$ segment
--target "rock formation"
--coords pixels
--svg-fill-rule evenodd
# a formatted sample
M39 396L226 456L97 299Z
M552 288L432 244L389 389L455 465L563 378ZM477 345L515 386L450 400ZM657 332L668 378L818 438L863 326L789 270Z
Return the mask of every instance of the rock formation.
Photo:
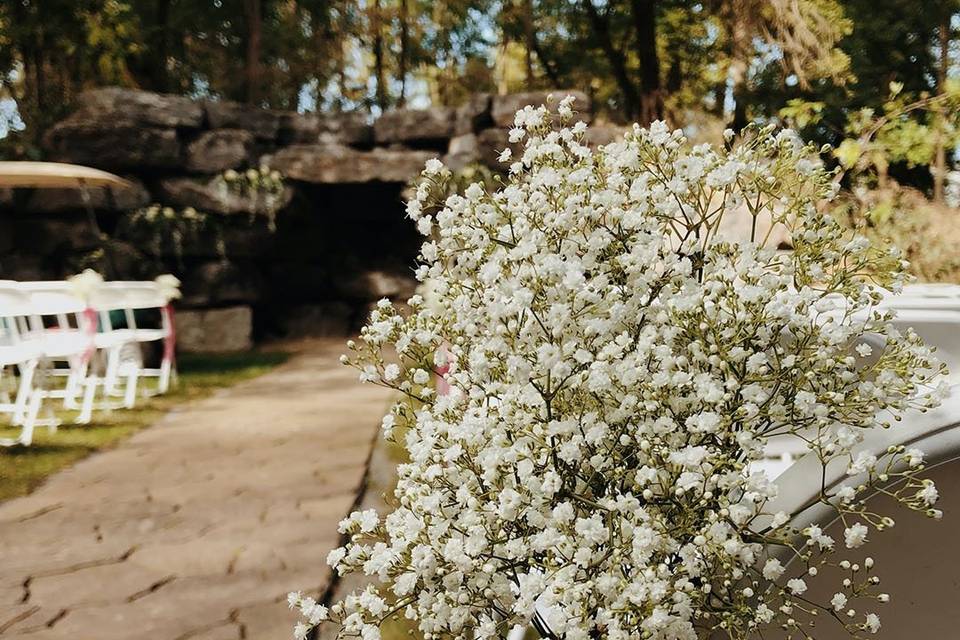
M113 278L148 278L171 271L185 282L180 312L191 339L184 345L211 349L244 347L251 336L351 332L362 322L370 305L382 296L404 301L413 291L412 265L421 239L404 214L401 192L429 158L441 157L455 170L477 162L503 171L496 157L505 146L516 109L545 102L547 91L496 97L479 93L457 108L406 109L388 112L375 119L364 113L305 114L267 110L225 101L200 100L119 88L101 88L80 94L72 114L45 133L45 159L82 164L113 171L131 180L136 188L122 192L90 191L90 201L109 240L109 266L96 253L97 239L86 225L79 192L19 190L0 194L0 278L28 279L65 277L95 259ZM143 235L119 233L124 212L157 202L180 211L188 206L218 218L218 231L202 230L181 240L178 252ZM217 177L225 170L242 171L265 164L284 173L286 180L275 221L268 223L264 201L225 192ZM582 118L589 118L590 106L587 95L573 91Z

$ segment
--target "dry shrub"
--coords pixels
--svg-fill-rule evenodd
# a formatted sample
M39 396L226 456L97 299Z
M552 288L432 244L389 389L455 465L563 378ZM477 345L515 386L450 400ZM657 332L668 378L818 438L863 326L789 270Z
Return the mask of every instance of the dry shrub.
M855 228L876 243L889 242L899 247L910 262L909 271L922 282L960 282L960 210L932 202L915 189L898 187L867 191L850 195L838 211L839 217L843 223Z

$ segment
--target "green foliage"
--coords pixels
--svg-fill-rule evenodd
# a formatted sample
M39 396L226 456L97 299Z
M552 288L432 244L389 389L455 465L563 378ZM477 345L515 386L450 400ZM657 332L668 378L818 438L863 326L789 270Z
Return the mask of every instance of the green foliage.
M127 84L129 76L128 60L139 52L139 30L136 18L127 3L116 0L87 0L80 2L69 0L20 0L0 3L0 98L14 99L26 128L23 134L1 141L0 156L37 156L40 137L45 129L65 115L77 93L85 88L106 84Z
M957 0L842 0L837 3L852 28L838 43L839 50L850 61L846 81L817 81L806 87L784 84L779 77L758 75L752 102L756 115L764 117L788 117L792 124L801 128L806 138L836 146L848 135L847 126L853 113L865 108L877 109L890 99L890 85L895 82L903 94L916 99L925 94L940 94L939 77L951 74L940 55L941 27L945 27L948 45L956 36L952 17L960 10ZM822 103L818 118L803 123L791 117L790 106L794 101Z
M516 91L543 88L578 88L591 93L599 110L617 119L666 117L681 122L704 110L723 116L729 72L736 62L746 66L765 49L781 51L779 68L804 79L833 75L846 58L831 44L846 25L838 0L690 3L679 0L374 0L218 0L209 3L178 0L86 0L80 3L51 0L42 6L35 0L0 5L0 93L14 99L25 122L27 145L11 150L16 155L35 153L44 128L64 115L78 92L93 85L118 84L165 92L226 98L282 109L341 109L404 106L411 98L454 106L476 91ZM778 66L770 57L762 65Z
M893 82L889 84L889 97L878 108L866 107L850 112L844 128L844 135L832 154L843 169L849 172L852 183L862 187L886 186L891 165L899 165L910 169L922 167L933 171L938 148L951 148L960 143L960 83L951 80L944 83L941 93L932 96L925 92L918 96L905 92L903 83ZM800 128L806 128L821 121L824 103L793 99L780 112L780 116Z
M779 110L779 115L798 129L804 129L820 121L826 103L819 101L809 101L797 98L794 98L787 101L786 106Z
M456 104L476 90L508 91L570 87L589 90L600 110L626 119L639 116L644 100L653 102L655 115L667 116L681 124L704 112L727 119L731 97L746 115L772 116L796 99L821 105L819 123L796 117L802 127L817 125L819 136L832 143L847 121L847 111L878 104L890 79L903 82L906 95L931 91L938 73L937 26L956 9L954 0L800 0L684 2L680 0L382 0L222 0L198 2L179 0L85 0L81 2L25 0L0 4L0 93L16 100L33 146L46 126L63 115L77 92L92 85L119 84L160 91L243 100L276 108L334 109L402 106L414 96L440 104Z
M931 202L914 189L889 188L862 192L860 196L848 194L836 212L841 222L868 237L875 245L892 244L900 248L909 263L909 271L922 282L960 282L960 253L955 249L960 242L960 228L956 221L957 211Z

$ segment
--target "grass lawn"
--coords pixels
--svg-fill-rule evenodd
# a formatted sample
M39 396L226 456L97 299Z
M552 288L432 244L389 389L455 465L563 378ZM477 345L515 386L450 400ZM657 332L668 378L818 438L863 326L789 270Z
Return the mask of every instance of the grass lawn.
M27 494L39 485L48 476L98 450L112 446L138 430L150 425L171 409L186 402L207 397L217 390L262 374L285 361L289 355L281 352L253 352L219 355L198 355L184 354L178 357L179 384L166 395L139 399L135 409L95 412L93 421L87 425L72 425L73 412L62 412L63 423L54 434L45 427L35 428L32 446L22 447L0 448L0 500ZM20 432L3 424L0 428L0 437L14 437Z

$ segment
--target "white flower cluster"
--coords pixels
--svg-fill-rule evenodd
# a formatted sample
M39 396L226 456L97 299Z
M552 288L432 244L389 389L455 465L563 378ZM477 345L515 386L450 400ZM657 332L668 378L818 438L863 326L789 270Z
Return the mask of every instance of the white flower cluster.
M233 169L229 169L220 174L215 180L221 200L226 200L230 195L254 200L256 205L249 217L252 225L257 211L261 211L267 218L268 229L272 232L276 230L276 216L279 209L284 203L283 194L285 190L285 178L281 172L271 168L264 163L255 168L250 168L239 172Z
M284 178L281 172L271 169L268 165L262 164L256 168L250 168L241 172L231 169L226 170L218 177L218 181L234 192L240 195L247 195L258 192L271 193L277 193L282 192L284 185Z
M137 229L149 232L147 241L152 252L157 256L163 252L164 243L169 243L176 258L182 259L185 241L189 238L197 236L201 229L209 225L210 220L209 215L190 206L179 210L158 203L154 203L129 213L121 223L129 234Z
M903 277L900 256L848 236L817 207L836 193L831 176L792 132L755 129L730 150L688 145L682 134L657 122L595 152L586 146L582 122L569 128L570 100L555 110L528 107L518 113L510 139L526 142L501 189L491 193L477 184L435 206L431 194L443 193L450 174L438 161L429 163L408 212L426 236L417 277L432 284L433 304L414 296L405 315L382 301L346 361L360 369L362 380L395 388L401 398L382 422L385 435L404 444L410 462L400 465L394 511L382 519L371 511L354 513L340 525L349 542L328 557L338 573L361 572L380 582L318 613L316 602L293 596L307 618L297 633L324 619L340 625L339 637L379 638L379 623L396 614L416 621L423 638L493 639L544 610L538 622L553 638L695 640L722 630L730 638L746 638L765 625L781 625L794 637L807 637L815 620L834 619L854 633L879 629L879 617L853 604L883 602L871 562L840 558L892 523L887 515L870 512L864 501L872 487L901 481L891 493L907 506L934 516L935 487L915 475L923 469L921 453L894 448L879 459L852 454L864 431L881 425L877 415L937 404L929 381L940 366L915 335L899 333L875 306L880 296L866 281L896 288ZM749 468L771 436L801 438L824 464L841 459L859 483L822 497L848 524L840 545L816 526L800 531L790 526L791 514L769 512L777 487ZM831 602L812 603L802 595L824 565L847 571ZM737 243L718 239L720 219L738 210L751 217L754 236ZM758 236L759 220L783 224L790 232L794 250L779 253Z

